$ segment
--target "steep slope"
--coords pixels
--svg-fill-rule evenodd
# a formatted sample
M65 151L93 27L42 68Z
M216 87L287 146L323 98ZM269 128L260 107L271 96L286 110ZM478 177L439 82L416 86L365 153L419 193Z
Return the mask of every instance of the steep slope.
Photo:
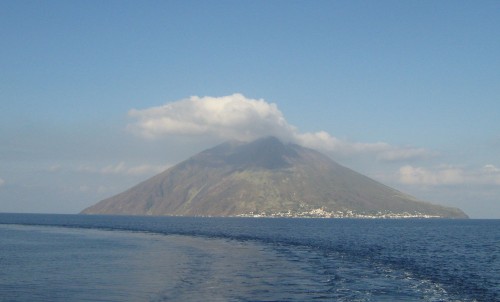
M86 209L82 213L93 214L168 215L195 216L251 216L255 215L274 216L309 216L338 217L367 215L382 216L387 214L396 215L454 217L464 218L468 216L458 209L439 206L419 201L410 196L386 186L336 163L319 152L292 144L284 144L274 137L268 137L249 143L227 142L205 151L122 193L100 202Z

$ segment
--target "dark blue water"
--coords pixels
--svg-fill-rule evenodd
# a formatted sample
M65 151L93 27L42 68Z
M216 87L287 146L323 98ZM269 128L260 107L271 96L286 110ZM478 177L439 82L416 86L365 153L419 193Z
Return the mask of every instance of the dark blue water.
M0 301L470 301L500 301L500 220L404 220L213 218L150 217L0 214Z

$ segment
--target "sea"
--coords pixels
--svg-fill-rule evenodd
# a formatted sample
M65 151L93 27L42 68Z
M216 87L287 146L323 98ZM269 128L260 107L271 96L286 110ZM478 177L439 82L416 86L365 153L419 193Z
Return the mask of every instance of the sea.
M444 219L345 219L162 217L27 214L0 214L0 301L455 301L500 301L500 220Z

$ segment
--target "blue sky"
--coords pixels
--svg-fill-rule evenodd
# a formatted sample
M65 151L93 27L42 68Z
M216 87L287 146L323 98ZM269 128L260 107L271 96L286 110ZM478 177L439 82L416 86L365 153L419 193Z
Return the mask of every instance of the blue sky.
M114 194L202 150L226 139L271 134L318 149L345 165L421 199L461 208L474 218L500 218L500 44L500 1L122 1L1 1L0 9L0 211L75 213L101 199ZM223 109L213 104L227 104Z

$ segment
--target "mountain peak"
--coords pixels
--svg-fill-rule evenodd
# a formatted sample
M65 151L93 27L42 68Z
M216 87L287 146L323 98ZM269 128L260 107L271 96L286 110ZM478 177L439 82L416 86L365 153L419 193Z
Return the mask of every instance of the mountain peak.
M282 169L290 166L290 159L298 155L292 146L286 145L277 138L273 136L269 136L249 142L229 141L202 152L193 158L204 163L210 161L221 164L230 165L239 169L275 169Z
M243 144L236 148L232 154L228 156L228 162L234 164L257 168L272 169L277 169L289 167L289 157L292 157L296 155L293 149L283 143L275 137L270 136L270 137L261 138L249 143Z

